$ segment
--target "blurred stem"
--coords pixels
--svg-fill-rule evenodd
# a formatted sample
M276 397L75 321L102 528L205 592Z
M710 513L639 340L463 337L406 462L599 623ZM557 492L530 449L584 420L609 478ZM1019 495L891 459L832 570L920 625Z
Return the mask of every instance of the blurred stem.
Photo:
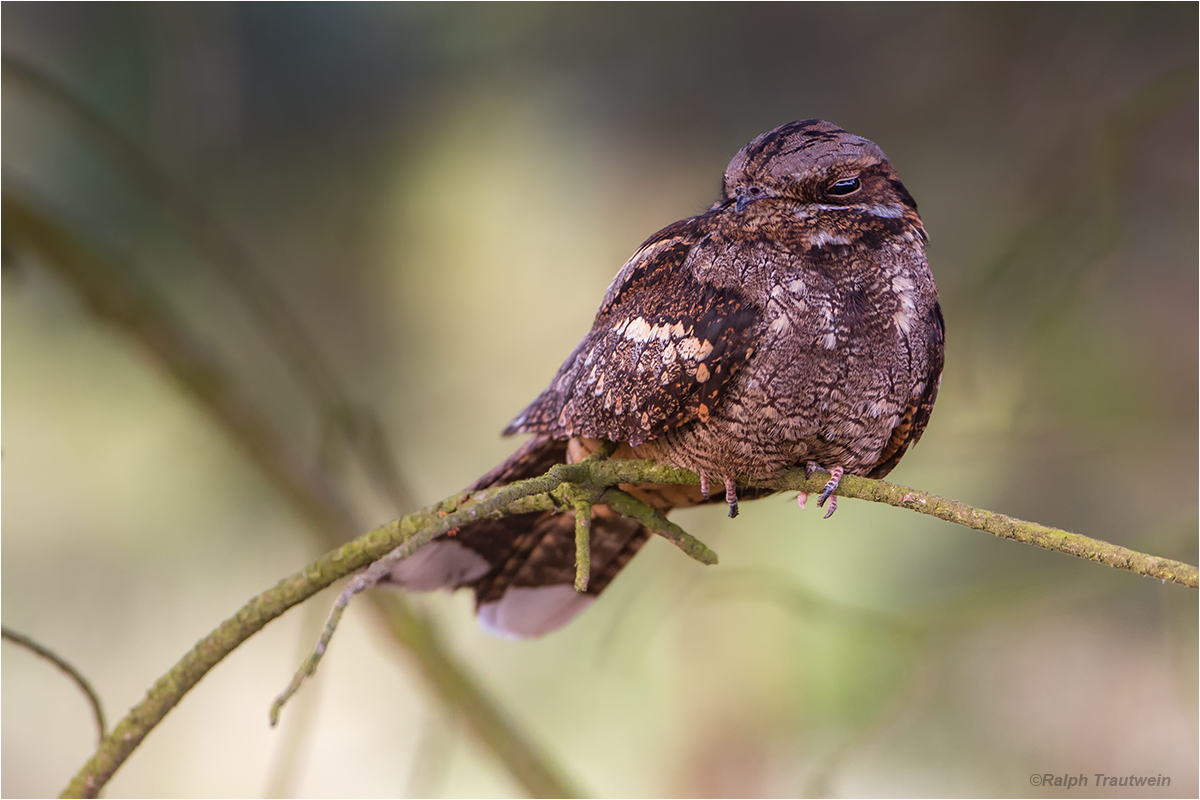
M1022 269L1029 273L1015 278L1038 289L1035 295L1029 295L1025 304L1025 326L1030 338L1042 337L1056 325L1066 324L1071 316L1063 312L1084 297L1089 279L1095 280L1121 243L1125 228L1123 180L1138 138L1145 128L1197 94L1197 64L1193 62L1166 71L1148 80L1088 128L1096 132L1084 174L1076 182L1081 189L1066 195L1042 192L1048 169L1057 169L1057 162L1080 148L1079 131L1067 130L1067 139L1052 151L1054 161L1036 170L1030 178L1029 202L1030 220L1019 225L979 272L973 284L963 288L965 296L955 305L976 308L988 306L986 294L1007 279L1013 280L1012 270ZM1037 252L1066 237L1076 241L1069 258L1054 263L1052 284L1038 272ZM1005 305L1007 315L1013 310Z
M1035 334L1043 333L1056 325L1066 324L1069 317L1062 310L1080 301L1089 278L1095 279L1109 258L1118 248L1125 234L1125 224L1123 183L1139 135L1152 123L1185 101L1195 100L1197 88L1197 63L1192 62L1159 75L1145 83L1122 104L1110 112L1101 123L1093 161L1092 190L1088 193L1093 204L1094 234L1081 250L1081 258L1064 270L1062 295L1045 304L1039 317L1030 328Z
M233 440L327 542L345 541L359 529L333 486L320 473L310 469L229 381L206 351L180 329L149 290L134 283L130 275L20 198L5 191L2 207L6 243L19 242L34 249L79 293L96 316L135 337L178 383L220 421ZM416 617L401 597L373 598L400 642L404 645L427 683L532 796L572 796L576 794L539 750L494 706L493 702L443 647L428 624ZM268 621L314 592L313 583L306 579L284 583L261 596L255 610L244 610L200 643L172 672L162 678L102 743L100 748L67 788L66 794L95 796L149 732L197 681L229 652ZM388 551L384 551L350 570L357 571ZM340 572L317 590L349 572Z
M417 746L413 756L406 788L401 796L409 798L430 798L443 796L447 772L454 758L456 739L455 720L448 719L443 715L436 713L437 709L430 709L426 716Z
M88 680L67 661L32 639L8 628L0 626L0 638L23 648L48 661L68 676L85 695L90 705L98 731L98 740L103 742L106 729L106 721L100 699Z
M107 155L116 172L140 188L181 225L185 233L244 304L275 350L280 354L296 381L307 392L330 428L342 433L378 490L395 506L397 514L417 504L399 473L380 423L370 410L353 403L316 344L244 248L205 208L151 160L140 146L67 87L33 67L4 55L1 59L4 78L57 111L73 129L98 146Z
M836 797L832 783L834 778L850 759L862 753L868 746L883 739L898 728L905 719L915 716L934 699L940 665L925 641L917 643L922 652L917 656L913 675L897 697L874 717L861 726L817 763L805 786L804 796L810 798Z
M87 243L15 193L5 190L2 201L3 235L9 244L31 248L77 292L95 316L134 337L160 364L176 382L218 420L238 445L301 514L323 533L357 529L356 523L329 480L307 466L304 459L284 440L223 372L219 365L199 343L184 332L153 293Z

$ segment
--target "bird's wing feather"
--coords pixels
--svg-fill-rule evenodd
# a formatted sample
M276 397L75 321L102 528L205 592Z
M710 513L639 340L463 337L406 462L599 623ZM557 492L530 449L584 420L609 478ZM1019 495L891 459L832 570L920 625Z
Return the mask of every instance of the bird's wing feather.
M910 445L915 445L920 438L928 422L939 390L944 361L945 324L940 304L935 302L925 328L927 350L928 368L923 380L915 387L912 398L883 451L877 464L869 473L869 477L880 478L885 476L895 467Z
M733 376L754 353L750 333L761 312L736 288L718 286L704 280L705 266L718 250L703 232L705 215L675 223L649 239L620 271L610 287L591 330L560 369L548 388L508 426L504 433L533 432L563 437L580 436L639 444L695 419L705 420Z

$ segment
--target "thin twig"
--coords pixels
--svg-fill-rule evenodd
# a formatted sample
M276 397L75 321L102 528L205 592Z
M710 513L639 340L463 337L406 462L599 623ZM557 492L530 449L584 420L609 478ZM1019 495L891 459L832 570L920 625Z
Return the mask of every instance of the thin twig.
M574 501L575 518L576 574L574 588L581 593L587 591L591 568L590 547L590 532L593 505L589 497L579 496Z
M290 722L280 733L282 740L275 751L262 794L263 798L280 798L291 797L296 794L295 785L300 777L300 765L313 735L319 709L319 692L317 687L309 687L308 695L293 706ZM296 642L297 646L306 645L319 635L326 617L318 603L307 603L303 610L300 639ZM308 656L308 649L303 649L296 657L297 662Z
M87 679L67 661L30 638L0 625L0 638L26 649L52 664L68 676L85 695L91 707L98 732L98 741L103 741L106 729L106 720L100 699Z
M420 547L449 530L450 526L444 524L430 529L427 536L415 537L405 542L355 576L340 593L332 608L316 645L285 691L272 704L269 711L270 727L278 725L280 711L306 680L314 675L347 607L354 596L374 586L391 572L393 568Z
M692 558L706 565L714 565L718 563L718 557L716 553L676 524L669 521L653 508L628 493L616 488L612 488L605 492L602 498L602 502L617 512L641 522L648 530L661 536L669 541Z
M277 726L281 710L307 679L315 675L317 667L331 640L349 602L349 597L344 598L340 594L329 614L317 643L287 687L273 702L269 710L269 723L272 728Z
M148 288L137 284L129 273L24 199L5 191L2 206L6 246L18 241L36 250L82 297L98 317L127 333L144 346L172 378L214 415L230 436L326 541L346 541L359 529L332 483L298 456L239 389L228 380L216 362L201 345L185 333ZM535 743L495 704L422 619L418 618L400 596L380 593L370 598L429 686L513 775L514 779L532 796L575 796L579 795ZM142 702L111 732L65 790L65 794L95 796L164 715L221 659L265 623L310 595L307 578L266 592L236 618L214 631L153 687ZM315 590L364 567L396 546L397 542L346 571L338 571Z

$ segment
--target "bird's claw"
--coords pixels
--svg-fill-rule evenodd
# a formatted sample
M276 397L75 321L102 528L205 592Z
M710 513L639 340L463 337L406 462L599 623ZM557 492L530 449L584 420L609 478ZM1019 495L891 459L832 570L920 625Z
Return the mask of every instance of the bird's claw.
M829 500L828 509L824 515L823 519L828 519L833 515L836 510L837 506L837 495L832 495Z
M727 476L724 480L726 494L726 498L729 508L729 517L733 518L737 517L739 512L735 479Z
M818 500L818 507L822 507L830 500L829 508L824 518L828 518L836 511L837 502L836 497L833 493L838 487L840 480L844 473L843 467L835 467L830 470L830 479L823 488Z

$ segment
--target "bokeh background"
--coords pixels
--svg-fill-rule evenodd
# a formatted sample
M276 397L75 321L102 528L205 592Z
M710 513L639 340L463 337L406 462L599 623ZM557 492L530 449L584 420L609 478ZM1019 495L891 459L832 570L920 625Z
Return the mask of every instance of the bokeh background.
M77 275L37 246L9 211L31 209L107 267L90 273L93 292L155 297L159 311L217 366L200 381L232 388L350 508L361 530L458 491L517 446L497 433L542 387L585 331L610 277L648 234L712 203L726 162L751 137L794 118L823 117L881 144L922 208L949 334L944 384L929 430L891 477L906 485L1194 564L1197 559L1197 6L1193 4L954 5L52 4L3 4L3 622L58 651L91 678L115 721L197 640L251 597L326 549L298 502L281 494L238 437L135 334L96 313ZM1096 775L1169 775L1169 788L1107 791L1114 796L1197 796L1197 593L1003 540L895 509L848 501L830 521L779 496L748 504L735 522L713 507L675 517L720 553L720 567L704 568L654 540L592 609L565 630L535 642L499 642L478 629L465 594L412 598L452 655L579 791L602 796L1076 796L1030 782L1039 773ZM309 647L331 599L327 592L268 627L202 681L114 777L110 796L512 796L524 789L440 702L366 601L353 605L318 677L271 732L266 709ZM54 669L4 644L2 794L56 794L95 747L87 704Z

